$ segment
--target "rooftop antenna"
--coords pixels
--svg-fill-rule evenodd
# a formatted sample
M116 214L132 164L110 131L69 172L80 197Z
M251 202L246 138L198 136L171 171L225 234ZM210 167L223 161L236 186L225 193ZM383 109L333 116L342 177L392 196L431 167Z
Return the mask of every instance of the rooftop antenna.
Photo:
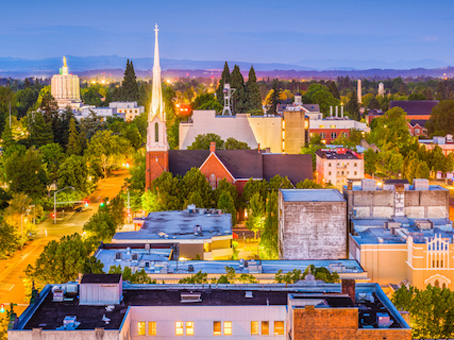
M223 92L224 96L224 107L222 112L222 116L232 116L231 105L230 101L232 96L235 91L235 89L234 88L230 88L230 84L226 84L225 83Z

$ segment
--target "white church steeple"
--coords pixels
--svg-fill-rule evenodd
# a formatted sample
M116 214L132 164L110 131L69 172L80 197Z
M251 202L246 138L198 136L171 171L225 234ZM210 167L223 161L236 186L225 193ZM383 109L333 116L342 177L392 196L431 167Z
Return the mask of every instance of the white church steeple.
M162 94L161 75L161 71L159 57L158 34L158 27L156 23L154 31L155 31L155 40L154 61L153 72L152 95L148 119L147 142L147 152L164 151L164 152L168 150L167 134L166 127L166 118L165 114Z
M158 34L159 30L157 24L155 24L155 42L154 57L153 74L152 93L152 97L150 106L149 119L150 122L156 115L159 116L162 121L166 120L165 114L162 94L161 73L159 54Z

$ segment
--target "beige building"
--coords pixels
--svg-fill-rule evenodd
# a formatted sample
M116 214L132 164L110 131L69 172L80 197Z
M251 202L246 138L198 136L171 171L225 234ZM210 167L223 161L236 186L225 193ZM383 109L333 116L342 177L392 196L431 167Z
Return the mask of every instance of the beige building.
M51 93L57 102L60 109L65 109L68 105L74 110L80 108L82 104L80 96L80 87L79 78L77 75L69 74L66 59L66 57L63 57L63 61L64 65L60 70L59 74L53 76L51 80Z
M262 116L252 116L249 114L237 114L234 116L217 116L215 110L193 110L192 120L188 122L181 122L179 129L180 150L183 150L192 144L197 136L202 134L213 133L219 135L224 141L231 137L248 144L251 149L255 149L259 147L263 149L270 148L271 153L285 153L296 154L300 153L301 149L308 141L308 136L309 120L303 111L284 111L283 116L266 115Z
M109 108L111 108L116 109L116 113L120 115L124 115L124 118L126 122L130 122L144 112L144 108L143 106L139 106L138 107L137 102L113 102L109 103Z
M368 273L371 280L380 284L390 284L409 283L419 288L425 288L429 283L454 289L454 259L453 232L452 223L449 219L449 191L439 186L429 186L428 180L415 180L413 185L398 183L385 183L383 188L377 187L374 180L364 180L361 187L352 186L344 191L348 201L348 213L351 223L351 233L349 237L349 250L350 258L357 260Z
M364 160L361 154L345 148L338 148L334 149L321 149L316 151L316 181L321 184L326 184L330 183L335 186L340 187L346 185L349 180L360 180L364 178Z

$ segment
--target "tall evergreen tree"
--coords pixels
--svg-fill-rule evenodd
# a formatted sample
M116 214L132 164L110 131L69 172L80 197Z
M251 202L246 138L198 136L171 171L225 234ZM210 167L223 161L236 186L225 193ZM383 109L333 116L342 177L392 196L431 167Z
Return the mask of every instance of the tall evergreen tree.
M224 191L220 196L217 205L218 209L221 209L226 212L231 214L231 220L232 226L235 226L237 221L236 215L236 211L234 199L232 197L229 191Z
M279 95L280 97L280 89L278 85L278 81L276 78L273 82L272 88L272 92L271 97L268 103L266 103L270 106L267 112L267 113L272 114L277 114L277 106L280 102Z
M76 128L75 119L71 117L69 125L69 134L67 147L66 152L69 155L81 155L83 149L79 134L78 133Z
M340 96L339 91L335 82L334 81L330 81L328 85L328 89L333 95L336 99L340 99Z
M263 113L262 104L262 100L259 87L257 83L257 80L254 68L252 65L248 76L248 80L246 88L246 95L247 99L246 104L246 108L247 112L249 112L254 115L262 115Z
M52 129L49 123L46 122L43 116L40 112L34 112L28 115L29 121L29 136L28 138L30 145L33 145L38 148L42 146L53 142L54 139Z
M246 103L246 96L244 83L244 79L241 73L238 65L235 65L233 70L230 76L231 84L231 88L235 89L232 95L232 110L234 114L238 113L242 113L247 110Z
M346 110L350 115L351 118L359 121L360 119L359 105L358 103L356 91L351 92L351 96L347 104L346 105Z
M121 101L139 101L139 89L132 61L130 62L128 58L127 62L121 89Z
M224 97L223 93L224 85L228 83L229 85L230 83L230 72L229 67L227 62L226 60L224 67L218 87L216 91L216 96L219 103L223 106L224 104Z

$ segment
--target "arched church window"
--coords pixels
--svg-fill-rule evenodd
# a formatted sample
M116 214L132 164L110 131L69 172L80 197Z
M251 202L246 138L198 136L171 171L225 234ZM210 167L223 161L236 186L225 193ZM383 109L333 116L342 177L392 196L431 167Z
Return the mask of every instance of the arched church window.
M213 172L209 177L209 182L212 188L215 189L216 187L216 176Z
M155 142L159 142L159 125L156 121L155 126Z

